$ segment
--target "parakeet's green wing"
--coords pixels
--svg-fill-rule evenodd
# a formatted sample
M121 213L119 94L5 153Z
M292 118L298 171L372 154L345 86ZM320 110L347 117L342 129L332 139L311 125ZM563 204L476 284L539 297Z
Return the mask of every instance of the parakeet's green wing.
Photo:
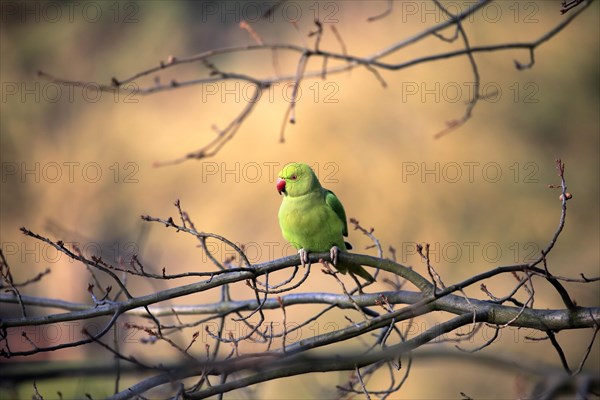
M346 216L345 211L342 204L335 194L328 189L325 198L326 204L332 208L343 223L343 230L342 232L343 236L348 236L347 220ZM344 266L343 263L338 262L337 268L342 272L349 271L355 274L360 276L369 282L373 282L374 278L361 266ZM351 245L349 243L345 242L346 249L352 249Z
M325 199L327 204L332 208L343 223L343 229L342 233L346 238L348 235L347 221L345 211L342 204L335 194L329 190L325 190L327 191Z

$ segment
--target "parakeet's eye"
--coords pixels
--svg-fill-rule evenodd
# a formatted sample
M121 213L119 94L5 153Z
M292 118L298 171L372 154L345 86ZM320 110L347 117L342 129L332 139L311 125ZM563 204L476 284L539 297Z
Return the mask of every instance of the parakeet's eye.
M292 180L296 180L297 179L297 175L293 174L295 175L293 175L289 178Z

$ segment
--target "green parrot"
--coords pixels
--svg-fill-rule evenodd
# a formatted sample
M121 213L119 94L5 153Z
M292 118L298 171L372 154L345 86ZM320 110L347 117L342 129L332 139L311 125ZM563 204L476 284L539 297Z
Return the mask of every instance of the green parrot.
M348 236L348 231L345 211L342 204L333 192L322 187L314 172L308 165L301 163L289 163L278 173L277 191L284 196L278 214L280 227L284 238L298 250L303 266L308 262L308 252L330 252L332 261L337 270L344 274L349 271L352 275L357 275L372 283L374 279L362 266L346 265L337 261L338 251L345 251L352 248L350 244L344 241L344 236Z

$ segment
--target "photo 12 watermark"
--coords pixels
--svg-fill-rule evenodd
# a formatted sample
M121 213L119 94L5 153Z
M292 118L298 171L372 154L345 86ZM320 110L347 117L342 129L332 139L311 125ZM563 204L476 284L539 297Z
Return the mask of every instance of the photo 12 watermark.
M288 163L283 163L278 161L248 162L222 162L204 161L199 164L200 170L199 175L202 183L214 181L225 183L238 183L242 182L249 183L275 183L277 180L277 173ZM339 183L338 174L340 170L339 164L327 161L325 162L315 162L310 165L322 184L332 184Z
M472 102L476 97L479 99L488 103L497 103L504 99L513 103L534 104L540 102L540 88L538 83L531 81L522 83L517 81L506 83L495 82L491 81L487 82L483 82L478 85L473 81L455 82L425 81L405 81L401 83L400 91L402 103L416 102L425 103L447 103L451 104L460 103L460 104Z
M72 184L81 182L91 184L103 182L134 184L139 183L139 177L138 175L140 168L138 164L134 162L117 162L107 165L94 161L83 162L77 161L64 161L60 162L51 161L47 162L1 162L0 182L5 183L68 183Z
M30 0L28 1L2 1L0 4L2 12L0 14L2 23L12 22L27 23L45 23L49 24L85 22L93 24L111 22L117 24L131 24L140 22L140 2L132 1L52 1Z
M317 81L297 86L295 82L273 82L269 84L268 88L264 89L261 99L271 103L281 100L288 103L298 102L303 100L315 103L328 104L337 104L340 100L340 86L337 82L329 81L325 82ZM200 86L201 100L204 103L215 101L223 103L245 103L257 101L255 97L256 84L247 82L239 81L222 80L217 82L205 83Z
M317 20L327 24L339 23L340 13L340 3L331 1L221 1L200 1L201 13L200 21L204 23L213 21L217 21L221 23L240 23L242 20L250 23L255 23L263 21L272 22L278 22L297 23L304 19L315 21Z
M400 1L394 2L394 7L401 16L402 23L439 23L451 20L453 16L459 16L466 13L471 9L477 6L479 2L475 1L445 1L440 3L443 9L437 3L430 1L423 0L421 1ZM463 21L469 23L480 21L493 24L502 22L507 23L507 22L529 24L539 23L540 5L534 1L500 1L498 2L490 2L480 7L474 12L468 14Z
M97 259L102 259L108 262L118 262L120 261L129 262L133 256L139 253L139 247L138 243L131 241L123 242L119 241L111 242L101 242L77 240L67 240L59 242L68 252L80 255L88 260ZM61 262L77 263L78 261L54 246L47 243L35 240L37 241L5 241L0 243L0 247L5 257L17 260L22 263L45 264L53 264Z
M429 262L436 264L444 265L449 264L497 263L503 260L514 263L518 263L531 262L539 258L542 248L538 243L532 241L520 242L516 241L512 242L504 243L492 241L453 241L443 242L436 241L429 243ZM419 260L423 263L427 263L422 257L418 247L426 245L423 243L405 241L400 244L397 256L400 262L405 264Z
M427 184L452 183L486 183L511 182L517 184L536 184L540 182L539 174L540 168L536 162L530 161L515 161L509 164L492 161L483 162L479 161L422 162L410 161L402 161L400 178L402 183L417 182Z
M19 102L28 104L51 103L61 103L65 102L71 104L82 102L94 104L103 101L107 101L117 103L134 104L139 103L140 99L139 92L139 87L136 83L132 82L123 85L118 88L108 88L96 82L86 82L81 84L67 83L43 82L38 81L32 82L12 82L6 81L1 83L0 92L0 100L2 104Z

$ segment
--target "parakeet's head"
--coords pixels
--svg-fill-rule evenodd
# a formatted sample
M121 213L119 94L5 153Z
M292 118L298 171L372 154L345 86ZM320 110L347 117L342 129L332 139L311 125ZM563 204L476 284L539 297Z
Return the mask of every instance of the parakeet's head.
M312 169L307 164L301 163L289 163L279 172L277 182L277 189L279 193L287 196L294 197L305 195L316 188L321 187L318 179Z

